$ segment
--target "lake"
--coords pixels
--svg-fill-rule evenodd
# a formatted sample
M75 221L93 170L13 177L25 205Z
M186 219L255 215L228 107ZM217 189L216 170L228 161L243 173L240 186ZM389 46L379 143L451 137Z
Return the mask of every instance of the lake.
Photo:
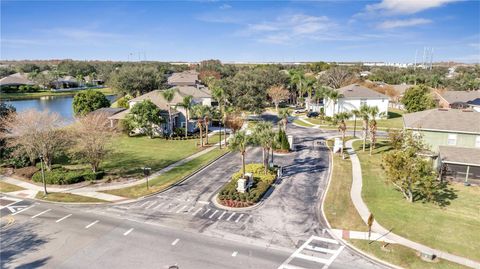
M73 101L73 96L48 96L35 99L20 100L8 101L1 101L14 106L18 112L24 111L29 109L33 109L41 111L46 110L57 113L64 118L68 122L72 122L74 118L72 105ZM107 99L111 102L115 101L117 97L114 95L106 95Z

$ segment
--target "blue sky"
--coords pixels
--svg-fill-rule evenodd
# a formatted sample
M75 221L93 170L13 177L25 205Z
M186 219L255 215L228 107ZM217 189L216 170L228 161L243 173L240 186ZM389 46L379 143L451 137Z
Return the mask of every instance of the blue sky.
M7 1L1 0L1 59L29 59L136 60L141 59L165 61L195 61L212 58L228 61L366 61L413 62L417 50L420 60L425 47L433 47L435 61L480 62L480 1L428 0L329 1L265 1L261 2L247 1L135 1Z

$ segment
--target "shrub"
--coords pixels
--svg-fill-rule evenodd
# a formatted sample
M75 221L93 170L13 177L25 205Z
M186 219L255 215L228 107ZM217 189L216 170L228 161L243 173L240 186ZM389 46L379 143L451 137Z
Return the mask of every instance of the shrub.
M269 188L276 178L276 171L271 169L270 168L265 176L264 171L263 164L247 164L246 167L246 173L253 173L253 184L249 191L245 193L238 193L236 189L237 183L241 176L241 171L234 173L230 182L229 182L220 190L218 198L223 205L234 207L242 207L249 206L258 202L263 196Z
M104 176L104 172L100 171L94 174L90 169L86 169L70 170L63 168L57 168L50 171L45 171L45 180L47 184L54 184L59 185L72 184L88 180L92 181L93 180L100 179ZM42 182L42 175L40 170L33 175L32 180L35 182Z
M288 151L290 149L290 145L288 141L288 138L285 132L285 131L280 129L278 134L278 138L277 138L279 143L280 149L284 151Z

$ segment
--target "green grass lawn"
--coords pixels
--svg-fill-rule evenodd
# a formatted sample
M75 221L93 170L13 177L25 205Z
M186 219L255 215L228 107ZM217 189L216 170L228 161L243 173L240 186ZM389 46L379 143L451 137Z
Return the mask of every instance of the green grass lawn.
M312 127L315 125L309 124L300 120L297 119L292 122L294 123L301 126L306 127Z
M145 136L131 137L126 135L122 135L113 139L112 146L112 152L108 158L102 163L101 168L105 170L109 175L118 176L128 176L133 177L142 175L142 167L146 166L151 167L153 171L159 170L171 164L187 157L203 149L197 146L199 139L181 140L167 140L160 138L151 139ZM219 142L219 135L217 134L209 138L209 143L212 144Z
M340 154L333 154L333 166L332 177L328 192L325 200L324 209L327 218L333 228L360 231L368 231L368 228L360 217L353 204L350 197L350 191L352 180L352 173L351 162L349 158L343 160Z
M59 202L74 203L95 203L106 202L106 201L99 199L94 198L85 196L77 195L69 193L50 193L45 197L43 192L38 192L35 198L47 201Z
M389 108L389 114L388 119L377 120L377 124L378 128L383 129L396 128L400 129L403 128L403 120L402 115L405 112L397 109ZM306 118L305 120L312 124L319 125L324 125L328 128L330 127L335 129L338 127L327 121L323 121L319 118ZM356 126L357 126L357 130L361 130L363 123L361 119L357 119ZM349 129L354 128L355 121L351 120L346 122Z
M31 99L38 98L46 96L66 96L73 95L82 90L76 90L60 92L53 92L49 90L45 90L45 91L34 92L30 93L1 93L0 98L0 100L12 100ZM107 87L105 88L93 89L93 90L102 92L103 93L109 95L107 94L112 94L114 93L112 89Z
M24 188L11 184L1 181L0 182L0 192L2 192L4 193L17 191L24 190Z
M149 188L147 191L146 183L126 188L118 189L114 190L104 191L106 193L131 198L136 198L140 197L163 190L176 183L188 176L199 169L203 167L226 152L225 148L221 150L217 148L180 166L176 167L169 171L149 181Z
M385 174L380 166L383 152L390 148L380 143L372 156L368 156L368 150L364 153L360 151L361 141L356 141L354 145L362 164L363 182L362 197L378 222L387 229L393 229L394 233L431 247L475 260L480 261L480 214L480 187L474 186L467 187L459 183L452 183L452 187L458 197L452 200L450 205L442 208L436 205L419 201L412 203L407 202L402 196L400 192L396 191L392 186L385 183Z

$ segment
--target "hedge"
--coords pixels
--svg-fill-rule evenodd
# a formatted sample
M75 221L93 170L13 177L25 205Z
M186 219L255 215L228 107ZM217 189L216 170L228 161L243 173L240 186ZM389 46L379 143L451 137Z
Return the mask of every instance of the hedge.
M276 179L276 171L272 169L268 169L267 174L264 174L264 168L262 164L247 164L246 167L246 173L253 173L253 184L249 191L244 193L240 193L236 191L238 181L242 175L241 170L233 174L231 181L224 186L219 193L218 199L221 204L232 207L241 207L250 206L258 202L263 196Z
M68 184L72 184L88 180L91 181L98 179L100 179L104 176L104 172L100 171L96 173L94 173L89 169L70 170L63 168L57 168L50 171L45 171L45 180L47 184L63 185ZM34 182L42 182L42 175L40 170L31 177Z

